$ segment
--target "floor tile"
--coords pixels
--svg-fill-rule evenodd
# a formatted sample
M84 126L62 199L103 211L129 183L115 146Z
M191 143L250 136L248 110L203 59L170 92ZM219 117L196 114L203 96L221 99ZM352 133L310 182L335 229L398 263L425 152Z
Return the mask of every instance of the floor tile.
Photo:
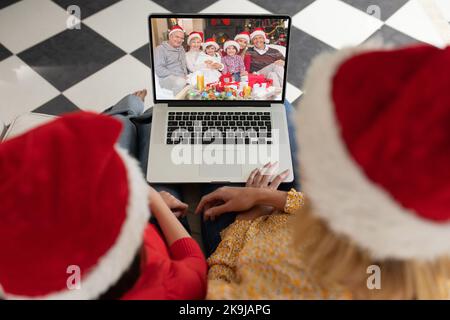
M102 37L88 27L83 24L80 30L67 30L19 54L20 58L36 70L44 78L61 91L63 91L111 63L124 55L124 52Z
M7 58L13 54L0 43L0 61L1 61Z
M420 2L416 0L411 0L386 21L387 25L400 31L409 36L424 42L440 47L445 46L445 42L440 33L436 23L429 16Z
M286 1L260 0L250 0L254 3L261 7L266 9L275 14L288 14L292 16L299 12L310 4L316 0L308 0Z
M201 13L208 13L212 14L219 13L229 13L244 14L248 13L255 14L270 13L269 11L254 3L247 0L233 0L231 5L229 0L221 0L216 2L208 7L202 10Z
M302 95L302 91L292 84L288 82L287 81L287 85L286 89L287 89L286 95L286 99L291 103L293 102Z
M399 46L403 46L413 44L422 43L422 42L403 33L386 25L375 32L367 41L371 41L373 39L377 40L378 39L382 39L384 44L389 45Z
M391 16L405 4L410 0L388 0L390 1L382 0L341 0L364 12L374 16L384 21L388 19ZM375 15L380 15L378 17Z
M28 112L40 106L47 101L59 95L59 91L52 86L44 79L16 56L12 56L0 62L0 97L3 97L0 101L0 117L3 122L10 123L14 118L23 113Z
M338 49L342 48L346 46L357 45L365 40L378 29L382 26L381 21L345 3L338 0L318 0L310 5L293 17L293 25L322 41Z
M24 0L0 10L0 42L13 53L18 53L58 33L66 29L66 21L68 16L64 10L50 0Z
M151 67L150 52L149 43L146 44L137 50L130 54L133 56L150 68Z
M20 1L21 0L1 0L0 3L0 9L6 8L6 7L16 3Z
M78 111L80 111L81 110L77 107L69 100L63 95L60 95L55 98L47 102L43 105L32 111L34 112L46 114L50 115L54 115L58 116L67 113Z
M190 1L168 0L153 0L153 1L166 9L171 12L178 13L197 13L217 1L216 0L212 0Z
M146 100L146 106L153 106L151 88L151 70L135 58L130 55L125 56L64 92L64 95L78 107L84 110L91 110L100 112L117 103L123 96L141 89L147 89L149 93Z
M167 10L151 1L147 0L123 0L88 18L84 22L97 32L128 53L132 52L149 42L148 26L147 23L148 15L152 13L165 13Z
M301 89L303 86L305 76L312 59L317 55L323 52L335 51L335 49L321 41L302 31L294 27L291 30L290 49L288 65L288 81L294 85Z
M96 1L88 0L52 0L59 5L65 10L72 5L76 5L80 7L81 11L81 19L84 19L104 9L113 4L121 0L94 0Z

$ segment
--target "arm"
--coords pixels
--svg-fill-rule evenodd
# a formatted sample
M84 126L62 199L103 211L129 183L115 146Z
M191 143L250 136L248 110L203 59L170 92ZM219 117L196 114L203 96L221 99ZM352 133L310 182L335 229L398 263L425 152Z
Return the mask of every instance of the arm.
M161 196L157 191L150 187L150 208L152 213L158 221L167 243L170 246L178 240L185 238L191 238L190 236L183 226L163 200Z
M171 265L169 271L170 281L168 281L166 286L168 294L168 299L204 299L206 294L207 282L207 265L203 254L197 243L191 238L185 238L177 241L171 245L169 249L172 259Z
M228 72L228 68L225 62L223 56L222 58L222 63L223 67L222 70L223 74L227 74Z
M157 47L155 50L154 63L154 67L156 75L160 78L164 78L170 75L171 75L171 73L169 69L165 66L165 58L163 53L161 47Z

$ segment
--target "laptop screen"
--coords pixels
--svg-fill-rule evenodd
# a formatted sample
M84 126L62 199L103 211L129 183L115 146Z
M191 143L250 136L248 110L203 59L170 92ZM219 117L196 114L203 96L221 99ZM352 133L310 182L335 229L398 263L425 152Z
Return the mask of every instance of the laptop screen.
M230 17L220 16L158 16L149 17L151 36L150 48L155 96L156 102L177 100L182 101L196 100L201 101L262 101L281 102L284 98L286 76L290 17L280 16L234 16Z

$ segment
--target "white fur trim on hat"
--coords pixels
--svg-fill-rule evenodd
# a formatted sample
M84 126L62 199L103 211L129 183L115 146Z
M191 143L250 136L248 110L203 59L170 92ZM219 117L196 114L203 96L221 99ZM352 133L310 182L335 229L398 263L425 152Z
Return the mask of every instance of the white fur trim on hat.
M333 53L323 54L314 60L307 74L303 99L299 107L297 135L300 147L299 162L301 166L302 186L304 192L311 200L314 213L324 220L334 232L346 236L376 259L413 259L429 261L441 256L450 254L450 223L439 224L424 220L411 211L403 207L387 192L368 178L349 154L341 137L332 99L332 84L333 78L340 65L346 60L367 50L373 50L373 44L363 47L346 49Z
M220 48L220 46L214 41L215 42L211 41L206 42L202 43L202 46L203 50L207 50L205 49L209 46L214 46L218 51Z
M197 38L201 40L201 41L203 40L200 34L196 33L189 35L187 40L187 44L189 45L192 39L193 40L195 38Z
M250 42L250 38L248 34L237 34L234 39L236 42L239 39L243 39L247 41L248 42Z
M142 244L144 231L148 223L150 216L148 202L148 194L149 188L144 178L138 163L123 149L116 147L117 152L122 159L126 168L128 180L129 194L126 216L124 223L115 244L104 256L100 258L96 266L86 275L81 280L81 288L72 290L67 289L60 292L56 292L45 296L29 297L10 295L4 294L7 299L37 299L60 300L81 300L98 298L119 280L123 274L131 265Z
M238 53L240 50L240 45L235 41L231 40L224 42L224 50L226 53L226 49L230 46L234 46L236 49Z
M181 28L175 28L169 31L169 36L174 33L177 32L183 32L181 33L185 34L185 31Z

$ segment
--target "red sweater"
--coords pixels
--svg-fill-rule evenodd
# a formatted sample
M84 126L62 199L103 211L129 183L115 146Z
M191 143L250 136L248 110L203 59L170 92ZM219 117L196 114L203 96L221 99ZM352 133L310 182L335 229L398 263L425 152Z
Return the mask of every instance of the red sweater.
M125 300L179 300L204 299L206 294L206 287L207 265L203 254L197 243L191 238L185 238L178 240L169 247L166 244L157 229L154 225L149 225L145 230L143 247L144 257L141 269L141 275L133 288L121 298Z

